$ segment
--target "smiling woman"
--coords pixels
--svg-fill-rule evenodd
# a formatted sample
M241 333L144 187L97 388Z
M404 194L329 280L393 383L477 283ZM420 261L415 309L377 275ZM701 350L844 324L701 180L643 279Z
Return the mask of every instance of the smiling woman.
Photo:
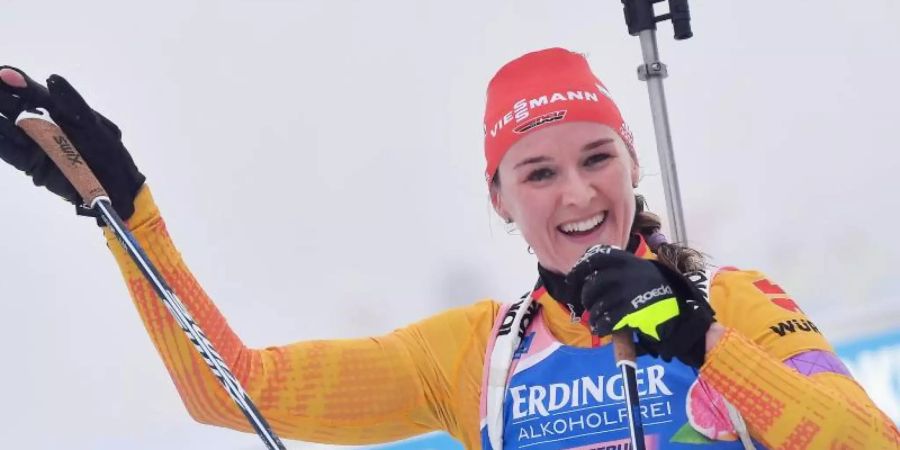
M491 200L500 217L516 224L544 267L562 274L567 273L590 245L602 243L624 248L628 242L636 207L632 190L638 179L638 165L620 137L607 125L588 122L570 122L536 130L510 147L503 157L491 185Z
M727 268L705 271L698 253L663 242L657 217L645 211L636 191L639 167L631 136L615 104L580 54L554 47L524 55L501 68L488 87L485 145L487 186L497 213L516 224L538 258L538 283L522 301L510 305L490 300L446 311L385 335L359 339L301 341L288 345L251 349L236 335L183 260L144 180L123 144L118 127L90 107L64 78L51 76L47 89L11 67L0 70L0 156L42 186L77 205L82 201L62 175L10 120L29 108L44 107L69 135L109 192L120 215L275 430L284 437L327 443L364 444L384 442L436 430L446 430L470 449L550 449L626 448L629 430L623 424L622 384L609 343L612 330L633 329L640 349L638 379L648 448L687 449L702 441L712 448L741 448L756 443L769 448L894 448L899 443L897 430L854 381L815 326L771 328L773 323L811 323L791 298L761 273ZM247 423L112 233L104 233L144 324L190 415L199 422L248 431ZM492 351L509 335L522 337L506 361L497 361ZM501 392L500 410L490 417L486 392ZM722 409L722 397L736 406L748 426Z
M624 248L636 231L652 243L655 251L662 247L661 258L682 272L699 270L703 263L699 252L664 242L658 217L645 211L642 197L632 194L639 181L639 164L632 136L609 92L590 70L583 57L565 52L548 51L511 62L498 71L489 86L485 123L496 123L485 135L486 171L493 207L505 221L516 224L544 267L558 273L567 273L588 247L600 243ZM634 219L639 208L641 218Z

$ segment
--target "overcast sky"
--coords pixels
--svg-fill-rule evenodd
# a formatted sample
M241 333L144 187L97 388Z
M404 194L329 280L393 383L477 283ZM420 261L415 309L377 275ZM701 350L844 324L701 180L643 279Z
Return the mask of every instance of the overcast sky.
M560 45L584 53L618 102L635 135L645 176L640 188L656 212L665 213L646 87L635 78L640 52L638 39L627 35L619 0L545 1L190 1L125 2L5 0L0 7L0 63L19 66L37 80L59 72L123 129L127 146L151 185L175 241L198 278L248 345L266 346L306 339L377 335L447 308L485 298L512 299L534 284L536 263L519 236L509 236L491 211L483 182L482 117L486 82L505 61L532 50ZM900 219L898 130L900 7L896 0L794 2L768 0L692 2L694 39L676 43L667 24L660 29L661 54L670 71L666 86L690 242L722 264L764 270L790 293L833 342L899 326L900 252L894 229ZM54 449L258 448L257 437L191 423L135 311L97 227L9 167L0 167L0 269L0 341L7 343L0 379L6 401L0 416L0 447Z

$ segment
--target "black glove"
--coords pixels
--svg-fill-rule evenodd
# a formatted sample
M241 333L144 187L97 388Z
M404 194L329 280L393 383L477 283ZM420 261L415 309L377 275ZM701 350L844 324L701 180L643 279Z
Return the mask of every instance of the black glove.
M619 329L630 328L638 331L638 347L645 352L669 362L674 357L693 367L699 367L703 364L705 353L705 334L714 321L714 313L699 290L684 276L660 262L642 259L628 252L604 245L598 245L589 249L566 277L566 282L573 287L589 315L589 321L593 333L601 337Z
M40 147L15 125L15 120L23 110L40 107L45 109L71 140L108 194L114 208L123 220L127 220L134 212L134 199L146 179L138 170L121 140L121 132L116 125L89 107L76 90L63 78L57 75L50 76L45 87L29 78L20 70L7 66L0 66L0 70L11 69L23 75L26 87L15 87L0 81L0 157L9 164L31 176L35 185L44 187L75 205L77 214L97 217L100 213L83 207L83 200L71 184Z

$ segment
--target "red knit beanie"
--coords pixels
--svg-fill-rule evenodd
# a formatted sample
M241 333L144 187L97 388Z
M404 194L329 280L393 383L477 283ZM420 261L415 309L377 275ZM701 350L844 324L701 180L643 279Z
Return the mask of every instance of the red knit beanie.
M585 58L580 54L560 48L552 48L526 54L508 63L499 70L489 83L484 121L486 170L487 181L491 182L506 151L517 141L531 131L540 129L553 124L580 121L594 122L608 125L619 134L629 149L633 153L633 138L618 109L604 86L592 72Z

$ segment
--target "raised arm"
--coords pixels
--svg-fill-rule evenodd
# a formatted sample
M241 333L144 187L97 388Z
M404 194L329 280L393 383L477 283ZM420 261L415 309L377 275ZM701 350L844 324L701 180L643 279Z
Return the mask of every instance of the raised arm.
M440 418L447 416L446 376L447 368L425 351L428 346L440 345L449 354L456 352L447 342L430 342L429 320L376 338L300 342L286 346L252 349L245 346L190 272L170 238L147 187L137 196L135 212L128 225L177 294L276 431L285 437L326 443L355 444L384 442L449 427ZM250 431L246 421L215 379L182 331L111 234L107 232L108 244L118 263L142 320L191 416L203 423ZM451 312L445 319L456 320Z
M472 429L477 431L477 392L485 341L498 307L495 302L487 301L462 308L452 309L383 336L359 339L305 341L278 347L252 349L245 346L191 274L169 236L147 187L137 196L135 213L127 225L144 248L270 423L278 434L288 438L335 444L361 444L385 442L436 430L445 430L466 442ZM143 277L108 231L108 244L119 265L139 313L190 415L201 422L250 432L248 425Z
M14 124L22 110L38 107L46 109L80 151L84 161L94 172L128 227L272 426L283 437L331 443L356 444L384 442L442 428L460 436L466 428L478 429L470 423L477 413L477 395L471 392L480 377L480 365L460 375L474 356L479 363L497 305L487 301L468 308L452 310L384 336L362 339L299 342L291 345L261 349L246 348L190 272L170 238L147 186L122 141L119 127L92 109L66 80L56 75L49 77L46 87L28 78L17 69L0 67L0 158L33 178L34 183L77 205L79 213L90 215L93 211L80 207L84 200L42 150ZM198 421L250 432L250 426L130 258L107 230L108 245L116 258L142 320L190 414Z

